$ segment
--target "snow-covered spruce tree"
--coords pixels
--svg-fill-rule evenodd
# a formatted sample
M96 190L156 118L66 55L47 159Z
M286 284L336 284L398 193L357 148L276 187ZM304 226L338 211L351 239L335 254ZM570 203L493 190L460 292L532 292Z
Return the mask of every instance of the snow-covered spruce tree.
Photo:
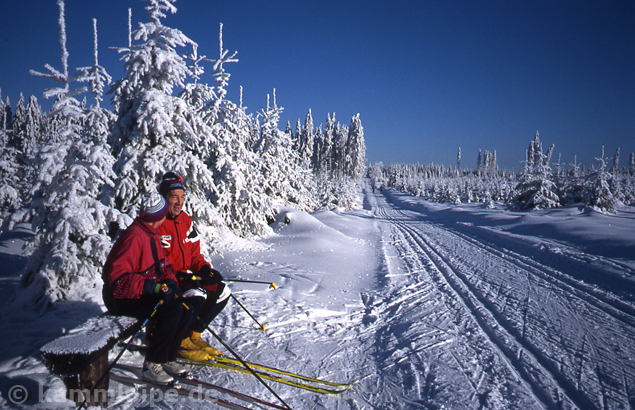
M345 174L355 181L360 181L364 174L365 162L366 161L365 154L366 150L362 124L361 125L360 114L357 114L351 118L351 123L349 129L345 153L344 172Z
M2 99L2 91L0 87L0 136L4 137L5 135L5 109L5 105ZM3 144L3 141L0 141L0 144Z
M287 136L292 142L292 148L293 146L294 138L293 131L291 127L290 121L287 121L287 123L284 131Z
M99 65L98 50L97 20L93 18L93 25L94 47L93 51L94 59L94 65L77 69L84 74L79 80L88 83L95 100L95 104L90 107L86 113L85 120L85 127L86 137L90 139L97 145L103 146L107 144L110 132L117 117L109 110L100 107L101 100L103 102L104 87L111 84L112 78L107 72L105 68Z
M43 114L41 106L38 103L36 96L31 96L26 107L26 121L24 127L24 133L21 137L18 147L24 157L30 157L36 151L39 137L42 129L43 121Z
M204 74L204 68L199 64L206 59L206 55L198 55L198 46L194 43L192 53L184 55L186 59L191 61L191 65L189 66L190 76L193 82L187 83L180 94L179 97L185 100L193 109L195 113L200 113L208 102L211 100L215 100L216 98L213 88L204 83L200 83L201 75Z
M554 146L553 143L545 155L542 151L542 144L539 139L539 133L536 131L534 139L531 143L527 152L527 156L523 170L520 177L520 181L513 191L509 204L511 208L521 210L532 209L536 210L545 209L560 207L560 201L556 193L557 188L551 177L551 169L549 165Z
M2 226L6 218L17 209L21 208L21 196L19 191L22 168L14 159L19 155L15 148L8 145L8 135L7 130L0 128L0 226Z
M313 120L311 110L310 108L305 119L304 125L299 136L299 153L302 163L305 168L310 169L312 165L312 160L314 152L314 145L315 141Z
M300 119L298 117L296 124L295 132L293 140L293 148L298 152L300 152L301 137L302 127Z
M373 164L369 166L368 171L368 176L370 180L371 185L374 189L378 189L382 187L387 185L386 175L385 172L385 168L382 162L378 162Z
M613 158L613 161L612 166L610 171L613 175L617 175L619 171L619 170L620 148L618 147Z
M3 109L0 113L2 117L2 121L4 125L3 129L7 130L11 129L12 119L12 110L10 100L7 96L6 101L3 105Z
M10 308L35 306L43 312L53 302L66 299L85 300L95 293L94 288L101 286L101 270L111 243L107 232L110 222L118 218L117 213L101 202L101 194L106 186L113 186L112 164L114 160L108 147L88 136L83 127L85 116L76 97L84 88L71 90L70 85L83 77L83 73L73 76L68 74L68 53L66 47L66 32L63 1L58 0L62 70L58 71L48 64L49 75L32 71L33 75L53 79L60 86L46 90L45 97L55 98L50 114L55 122L58 134L50 138L51 143L38 149L36 159L40 170L32 189L33 199L28 207L14 213L9 221L11 225L20 222L30 222L36 232L32 244L34 251L22 274L20 287Z
M24 97L22 93L20 93L19 99L14 112L12 120L12 124L13 136L14 140L18 138L24 132L26 121L26 109L24 103Z
M346 153L346 149L348 138L348 127L338 122L336 128L335 136L332 147L331 175L335 178L341 178L344 174L344 168Z
M114 168L118 176L113 199L115 208L133 217L137 215L141 198L147 193L154 190L163 173L169 170L174 171L183 176L188 192L187 210L201 227L211 227L201 231L210 240L215 228L222 227L222 220L209 201L216 189L213 174L201 156L200 148L203 140L212 132L187 101L171 94L175 87L183 88L185 79L191 74L185 61L177 52L176 48L196 44L179 30L163 26L161 19L166 18L165 11L175 13L174 0L150 0L146 9L151 21L139 25L132 35L138 43L122 49L126 76L115 83L111 91L113 95L113 106L117 108L117 120L113 129L111 142L114 156L118 158Z
M320 142L320 151L318 155L318 170L324 170L327 175L331 175L333 147L333 141L335 140L336 128L335 112L332 116L327 114L326 124Z
M599 169L588 177L586 185L586 191L585 200L586 206L592 207L600 212L607 213L615 213L622 204L610 188L611 180L615 177L607 171L606 160L604 156L604 147L602 145L601 156L595 158L599 163Z
M262 118L261 137L253 149L259 157L259 170L263 177L264 191L272 200L275 205L290 206L300 210L311 211L316 207L312 192L314 192L313 179L310 171L300 165L300 159L292 147L292 142L285 133L278 129L280 114L283 109L277 106L274 89L272 106L267 95L267 106L260 114Z
M212 194L211 200L217 209L226 225L236 234L244 236L265 234L270 231L266 218L274 213L270 198L264 192L263 176L259 168L258 155L251 149L257 141L256 137L259 133L256 127L257 122L245 112L246 108L242 106L242 87L240 95L240 103L236 105L225 98L230 75L225 69L224 64L238 62L235 52L230 55L223 47L222 26L220 23L219 36L219 57L215 60L204 60L214 63L212 76L216 85L212 98L201 111L205 122L211 128L211 132L203 137L199 146L203 157L213 173L216 189Z
M482 152L479 148L477 159L476 173L480 175L482 172Z

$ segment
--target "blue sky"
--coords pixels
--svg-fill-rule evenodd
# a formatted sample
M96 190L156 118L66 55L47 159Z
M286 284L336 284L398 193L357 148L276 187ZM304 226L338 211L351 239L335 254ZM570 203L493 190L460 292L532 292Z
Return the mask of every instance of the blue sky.
M501 1L435 1L314 1L178 0L178 12L164 20L165 25L179 29L199 44L199 53L214 59L218 54L218 23L224 23L224 48L238 52L239 63L225 66L231 75L228 98L238 103L238 88L243 85L246 110L254 114L266 105L266 97L275 87L278 105L284 107L281 129L288 119L293 127L311 108L315 124L325 123L327 114L335 112L337 120L348 125L352 116L359 112L365 132L368 159L372 162L439 163L455 166L457 150L461 146L464 167L475 167L478 149L496 151L499 167L519 168L527 147L537 129L545 148L555 143L554 160L561 154L563 163L571 163L575 154L583 165L593 165L603 144L609 157L621 147L621 165L626 165L630 153L635 151L635 1ZM45 63L61 68L56 0L7 1L0 15L0 85L3 100L9 97L14 108L20 92L36 95L45 109L52 103L42 98L44 89L53 85L50 81L30 76L29 69L45 72ZM66 0L66 17L70 68L92 65L92 17L98 18L100 62L116 80L124 75L117 52L108 48L127 44L127 8L133 8L133 27L148 20L141 0Z

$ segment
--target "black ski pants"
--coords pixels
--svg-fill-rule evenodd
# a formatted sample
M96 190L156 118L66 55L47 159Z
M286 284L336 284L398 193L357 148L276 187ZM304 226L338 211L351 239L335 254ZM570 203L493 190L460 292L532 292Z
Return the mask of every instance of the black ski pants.
M156 363L164 363L176 360L181 341L188 336L196 320L193 314L183 306L182 301L196 311L200 310L203 304L203 298L178 298L160 305L146 330L148 347L146 355L146 360ZM152 314L154 308L158 302L158 297L143 297L139 299L115 299L116 311L117 315L129 316L144 320Z
M220 282L215 291L207 290L207 298L197 298L205 301L201 308L197 310L198 314L202 321L197 321L193 326L193 330L200 333L203 333L211 322L225 307L229 299L229 297L218 303L218 299L226 285Z

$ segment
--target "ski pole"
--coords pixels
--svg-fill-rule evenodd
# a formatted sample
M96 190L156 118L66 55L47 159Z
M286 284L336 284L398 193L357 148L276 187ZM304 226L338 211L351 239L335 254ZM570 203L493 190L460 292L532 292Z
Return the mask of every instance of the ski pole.
M130 345L144 328L156 313L159 308L163 302L161 299L154 308L152 312L148 318L146 318L140 327L133 335L124 347L102 375L96 384L92 387L87 396L85 396L83 402L78 406L78 410L85 407L88 399L92 395L94 391L110 372L113 367L121 357L125 351L129 348Z
M231 296L233 299L255 322L257 324L260 326L260 330L264 332L266 330L264 325L260 324L255 318L240 301L236 298L234 294L232 292Z
M276 284L274 282L260 281L251 280L235 279L225 279L225 281L230 282L252 283L261 284L265 284L269 285L269 289L273 289L276 290L277 288Z
M266 330L264 325L258 322L255 318L247 309L235 296L232 292L230 295L247 314L254 320L256 324L258 324L260 330L264 332ZM200 278L193 276L191 280L194 280L200 291L205 292L206 292L205 288L202 287L198 281Z
M238 354L205 323L183 300L182 302L183 306L194 315L197 320L206 325L207 330L228 350L229 350L236 359L240 361L243 366L255 376L257 380L271 392L287 409L292 410L290 406L254 371Z

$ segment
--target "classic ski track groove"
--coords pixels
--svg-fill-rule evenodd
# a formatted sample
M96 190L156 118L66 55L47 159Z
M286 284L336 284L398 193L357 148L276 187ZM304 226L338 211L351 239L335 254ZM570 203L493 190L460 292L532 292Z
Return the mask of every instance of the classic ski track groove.
M571 295L575 296L575 301L587 305L590 312L594 308L627 326L630 334L635 337L635 319L630 312L634 311L633 307L621 301L604 297L604 294L558 270L542 264L524 256L511 251L502 252L492 245L483 242L445 227L440 227L434 223L425 223L431 227L442 230L444 234L466 240L473 246L480 250L488 253L497 259L501 259L518 267L537 283L542 280L555 287L559 292L553 294L558 298L558 302L567 306L572 318L584 332L585 336L595 342L588 345L591 350L591 359L596 365L597 384L602 394L602 402L612 402L620 406L629 406L629 393L605 384L599 368L606 367L609 373L616 370L629 374L631 378L635 377L635 370L630 362L617 356L610 356L601 354L598 349L606 349L607 343L597 337L594 333L589 331L590 326L581 320L584 313L577 314L581 307L571 305L574 299L564 295ZM553 371L562 376L578 395L584 395L587 401L591 399L586 392L580 392L573 382L553 366L557 363L541 354L549 364ZM581 350L577 353L584 356L586 352ZM598 408L595 402L591 408ZM605 409L613 407L604 405ZM462 270L453 269L458 272Z
M517 330L507 324L503 317L491 306L491 302L482 296L479 291L460 274L444 261L425 241L422 234L404 224L398 223L400 227L406 231L430 260L436 265L437 271L448 285L452 288L457 296L462 299L463 303L493 344L506 357L508 363L522 379L526 381L538 399L550 408L557 408L549 394L542 389L540 381L536 380L517 358L521 355L513 351L508 344L510 340L515 345L514 347L522 349L532 362L538 362L543 369L542 373L550 374L552 380L566 392L568 397L580 408L595 408L591 402L579 400L575 390L568 382L555 371L547 360L541 357L540 351L534 348L524 340ZM490 324L491 320L500 326L497 330L495 324Z
M507 357L507 361L531 388L539 401L549 408L557 407L546 388L544 377L549 377L565 394L570 402L582 409L593 409L600 408L586 392L578 389L575 382L571 380L556 367L556 363L547 357L506 320L504 316L490 300L465 276L455 260L443 255L450 250L438 246L419 229L413 228L412 219L405 212L397 211L409 221L405 223L401 218L390 215L386 207L377 207L377 217L394 226L408 237L407 241L415 248L419 248L422 254L431 261L443 279L463 301L465 305L495 346ZM525 273L529 290L535 280L548 283L552 288L551 292L560 304L567 305L569 311L576 312L576 307L570 304L572 299L564 298L559 294L575 296L577 301L592 307L632 328L635 322L632 312L633 307L619 300L615 300L553 268L543 265L520 254L495 246L433 222L422 221L420 214L415 223L424 225L429 229L436 230L489 254L493 259L500 260L515 266ZM613 402L628 407L628 393L607 387L601 377L602 355L597 352L598 346L604 346L580 321L580 315L572 315L591 342L587 344L592 361L597 363L597 383L602 396L599 401L603 404ZM629 364L619 357L609 364L607 368L616 368L632 376L633 370L628 370ZM583 357L579 360L578 381L582 376L582 368L585 352L583 343L580 353ZM527 357L531 358L535 368L525 369ZM512 347L506 345L505 340L514 342ZM535 380L537 368L542 375ZM465 262L458 261L459 265Z
M539 385L518 362L513 352L502 342L484 317L484 306L478 302L469 290L463 290L465 285L462 281L458 283L450 278L449 269L452 274L457 275L448 266L432 257L430 247L417 239L420 235L417 231L398 219L391 217L384 208L380 208L381 218L396 228L404 236L404 240L421 261L422 256L426 256L423 265L430 267L425 261L429 261L439 277L435 278L435 285L442 294L449 294L449 290L442 283L447 284L455 296L449 295L453 299L457 298L465 309L475 321L491 343L499 352L509 367L528 387L533 393L536 403L540 403L541 407L556 408L555 404L549 396L541 389ZM459 367L461 365L457 358L453 356ZM470 384L474 387L470 379L466 376Z
M448 227L426 222L428 225L435 226L449 234L469 242L473 245L497 258L505 259L506 261L515 265L519 268L538 276L565 291L573 293L599 309L630 326L635 327L635 307L619 300L613 299L605 294L578 280L574 279L560 271L535 261L523 255L507 249L502 249L481 239L473 237ZM600 258L608 264L609 258ZM610 261L616 266L616 262ZM403 211L398 211L403 214Z

